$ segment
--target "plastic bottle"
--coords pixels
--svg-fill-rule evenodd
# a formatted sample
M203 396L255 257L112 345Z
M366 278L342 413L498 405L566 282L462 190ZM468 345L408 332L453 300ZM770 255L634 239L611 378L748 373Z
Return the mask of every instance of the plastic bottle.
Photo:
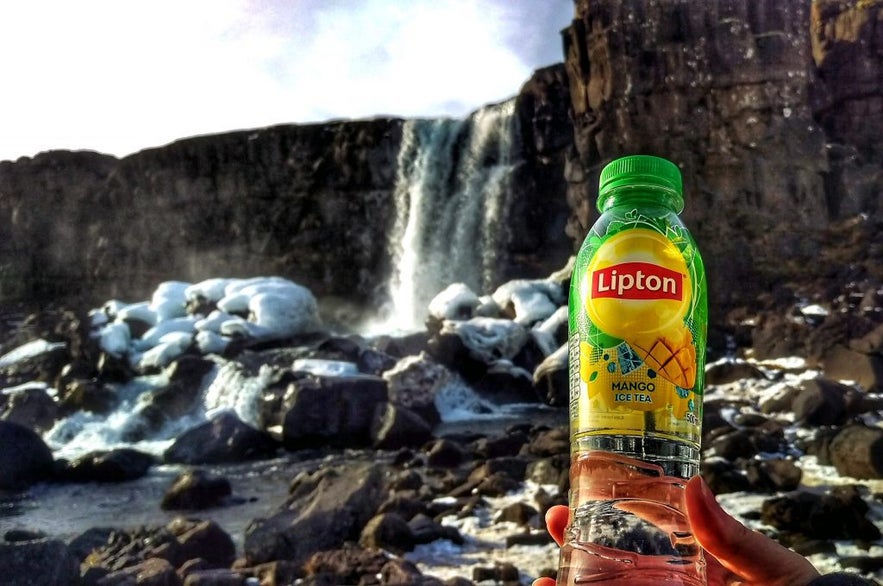
M673 163L657 157L633 156L614 160L602 170L597 205L601 215L588 234L577 257L571 283L569 310L569 351L571 458L570 518L560 556L558 584L705 585L705 561L684 514L685 480L698 473L707 321L707 295L703 263L694 240L677 215L684 209L681 173Z

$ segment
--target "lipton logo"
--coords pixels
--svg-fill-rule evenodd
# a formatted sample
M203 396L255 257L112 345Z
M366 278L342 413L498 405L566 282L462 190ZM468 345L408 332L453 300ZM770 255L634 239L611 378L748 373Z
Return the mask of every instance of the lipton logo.
M662 266L644 262L628 262L617 264L593 271L591 279L591 298L611 298L641 300L669 299L670 300L683 301L683 286L685 275Z

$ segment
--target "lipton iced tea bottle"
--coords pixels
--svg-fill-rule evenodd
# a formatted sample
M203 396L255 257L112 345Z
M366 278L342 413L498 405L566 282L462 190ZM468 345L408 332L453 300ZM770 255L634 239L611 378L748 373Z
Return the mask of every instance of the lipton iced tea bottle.
M602 170L597 205L601 215L590 231L578 255L572 278L569 307L569 343L571 459L570 518L560 559L558 584L705 585L705 561L684 514L685 480L698 473L707 316L705 270L695 242L679 218L683 205L681 173L672 162L652 156L629 156L613 161Z

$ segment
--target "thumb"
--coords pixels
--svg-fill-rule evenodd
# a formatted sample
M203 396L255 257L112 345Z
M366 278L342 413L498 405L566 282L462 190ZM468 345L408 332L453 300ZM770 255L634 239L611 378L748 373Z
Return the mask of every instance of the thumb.
M697 476L687 483L685 496L687 512L694 535L704 549L713 556L728 570L747 581L771 586L781 585L798 586L807 584L820 575L812 565L802 556L782 546L767 536L749 529L722 509L704 480Z

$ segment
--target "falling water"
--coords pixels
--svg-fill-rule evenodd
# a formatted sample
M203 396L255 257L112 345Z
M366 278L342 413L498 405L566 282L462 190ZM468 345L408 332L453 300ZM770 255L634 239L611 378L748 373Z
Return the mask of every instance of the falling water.
M440 119L409 120L404 125L394 197L396 214L388 245L394 266L388 291L392 306L387 326L410 330L423 322L429 301L450 283L463 282L479 294L494 286L507 238L504 213L508 206L514 137L516 133L515 99L483 108L464 120Z

